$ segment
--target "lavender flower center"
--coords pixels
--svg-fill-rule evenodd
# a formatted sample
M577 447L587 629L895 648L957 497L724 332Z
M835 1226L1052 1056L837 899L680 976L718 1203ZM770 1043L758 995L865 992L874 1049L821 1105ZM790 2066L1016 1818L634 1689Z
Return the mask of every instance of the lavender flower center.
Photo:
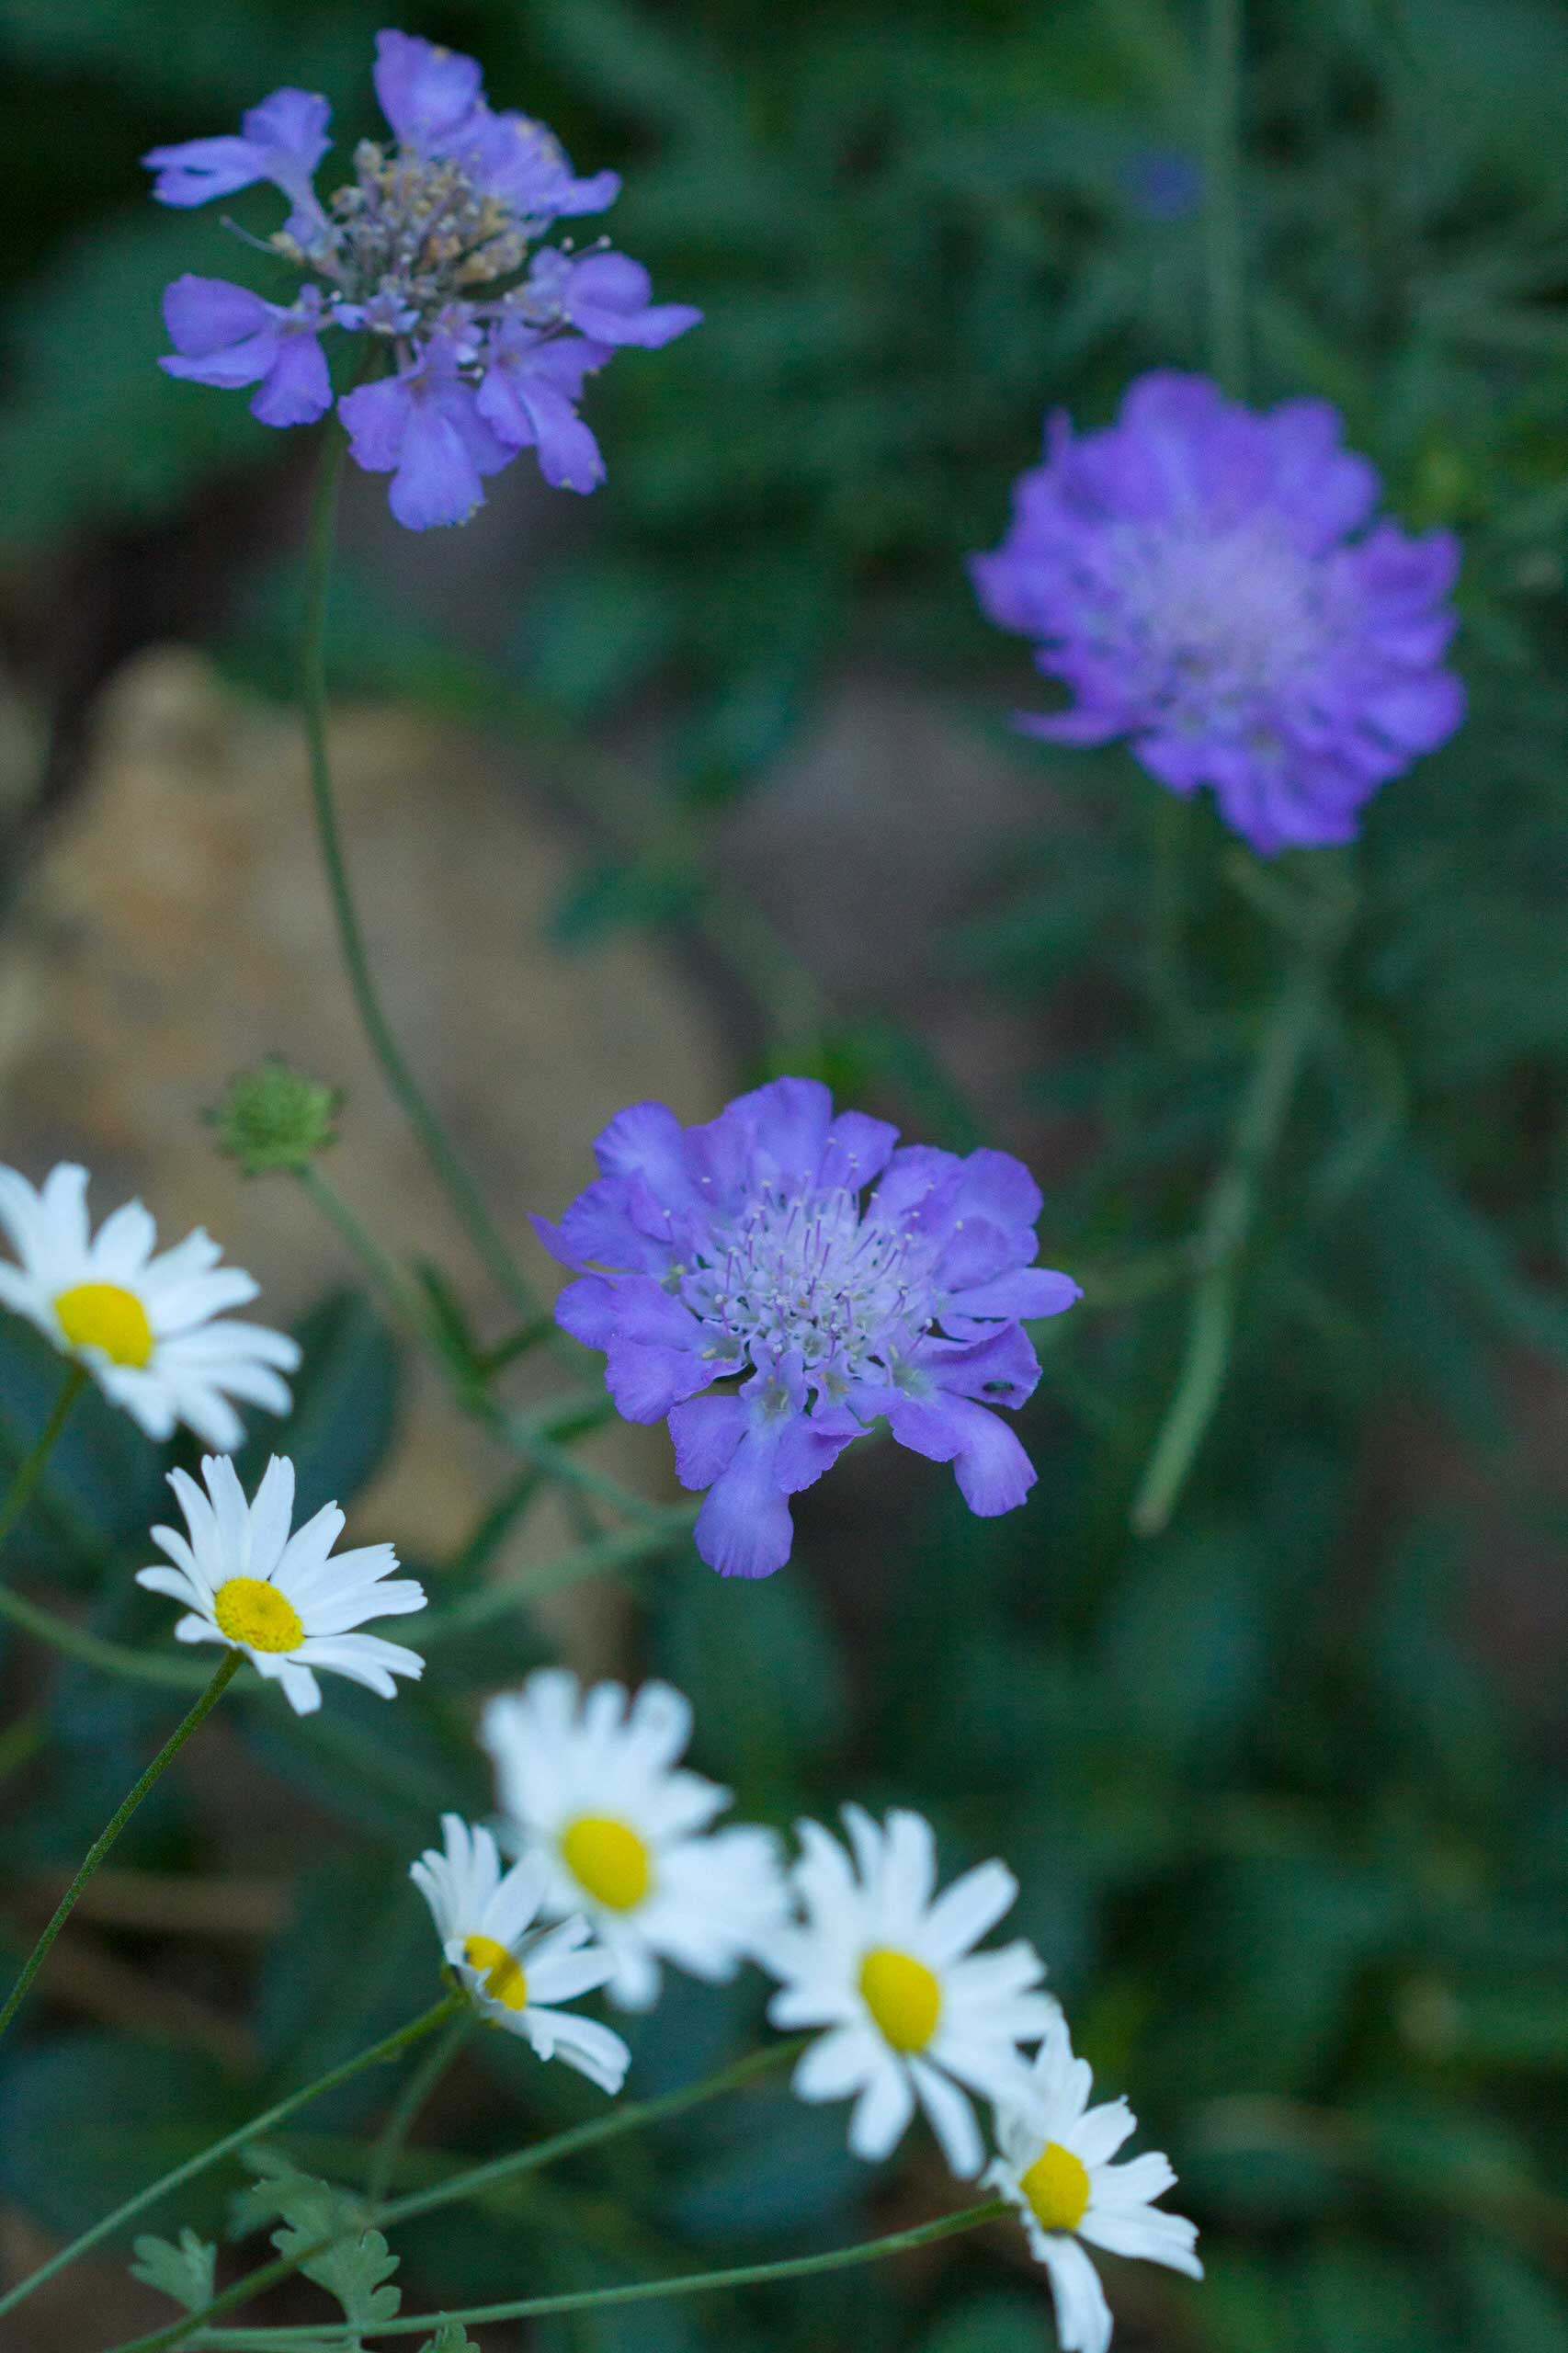
M1216 699L1244 701L1267 693L1316 653L1324 637L1319 579L1307 561L1278 529L1241 528L1216 537L1174 536L1166 529L1127 529L1119 551L1127 594L1118 640L1130 615L1151 690L1179 700L1190 694L1200 700L1203 719L1212 720ZM1119 660L1129 650L1119 642Z
M937 1308L930 1283L934 1249L925 1235L861 1212L857 1194L840 1187L801 1196L774 1192L753 1201L738 1220L712 1227L698 1245L678 1282L685 1303L711 1329L710 1352L717 1357L745 1356L761 1370L797 1352L807 1373L853 1380L902 1353L930 1326Z
M372 331L390 335L433 324L443 308L463 290L509 276L521 267L528 250L528 234L501 199L474 188L460 163L450 158L423 160L403 150L389 154L379 143L366 141L356 151L357 183L338 189L330 201L335 222L309 252L312 264L332 279L344 301L366 306L365 324Z

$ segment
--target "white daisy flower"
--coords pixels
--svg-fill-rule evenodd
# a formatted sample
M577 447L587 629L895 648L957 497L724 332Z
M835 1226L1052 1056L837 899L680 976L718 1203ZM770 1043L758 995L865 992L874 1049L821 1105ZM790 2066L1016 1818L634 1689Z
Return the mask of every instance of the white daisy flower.
M296 1713L312 1712L322 1703L314 1668L332 1669L389 1698L395 1693L395 1675L418 1679L425 1663L417 1653L372 1634L352 1631L369 1618L404 1614L424 1608L426 1597L415 1580L385 1581L399 1563L392 1545L383 1543L332 1554L346 1520L337 1505L329 1505L290 1535L296 1476L290 1461L273 1458L250 1504L230 1459L208 1457L200 1464L207 1494L177 1468L167 1475L187 1520L189 1538L161 1525L151 1534L176 1566L153 1565L138 1572L137 1584L188 1605L174 1633L182 1643L215 1642L242 1650L264 1677L278 1679Z
M86 1211L87 1172L80 1166L62 1163L38 1190L12 1168L0 1166L0 1226L20 1263L0 1262L0 1303L30 1320L57 1349L85 1364L110 1400L131 1414L149 1438L161 1442L182 1422L214 1449L233 1449L244 1434L229 1396L285 1414L292 1400L280 1374L297 1369L301 1352L292 1338L257 1325L228 1319L224 1312L256 1298L258 1287L248 1273L219 1265L222 1250L199 1229L157 1256L154 1221L139 1200L121 1206L92 1235Z
M1113 2325L1097 2273L1081 2241L1122 2256L1152 2260L1201 2279L1204 2270L1195 2253L1196 2227L1191 2222L1152 2205L1176 2179L1165 2154L1151 2153L1119 2165L1109 2162L1136 2127L1125 2099L1088 2107L1093 2077L1087 2063L1074 2056L1065 2022L1055 2018L1033 2064L1034 2101L997 2116L1002 2154L984 2177L1019 2211L1032 2251L1050 2273L1062 2353L1108 2353Z
M495 1762L504 1837L547 1864L546 1909L555 1916L585 1913L613 1962L609 1995L625 2009L646 2009L658 1997L662 1959L712 1983L729 1978L785 1920L789 1895L772 1833L750 1826L708 1827L731 1800L731 1792L676 1765L690 1739L692 1711L685 1697L661 1681L644 1684L629 1704L625 1687L606 1681L585 1693L570 1672L546 1669L532 1676L517 1694L494 1699L484 1711L479 1736Z
M984 1954L971 1950L1013 1904L1017 1882L1002 1862L993 1860L968 1871L935 1899L936 1847L930 1824L912 1812L892 1810L881 1827L858 1805L843 1809L855 1862L829 1832L810 1820L798 1825L804 1851L792 1874L807 1919L778 1938L767 1963L785 1983L769 2006L770 2021L783 2029L824 2026L829 2029L798 2063L793 2086L804 2099L822 2102L858 2094L849 2129L850 2150L868 2160L886 2157L903 2134L919 2100L955 2173L969 2178L980 2170L984 2148L965 2086L996 2105L1029 2106L1032 2077L1017 2045L1035 2043L1057 2016L1055 2002L1038 1989L1046 1972L1033 1948L1022 1939Z
M503 1873L495 1840L486 1828L471 1828L456 1814L442 1818L446 1852L429 1848L409 1872L430 1906L446 1959L487 2021L524 2038L543 2061L558 2055L608 2093L619 2090L631 2056L626 2043L608 2027L556 2006L604 1984L613 1965L607 1952L588 1945L593 1931L581 1915L529 1938L543 1899L547 1872L542 1858L528 1857Z

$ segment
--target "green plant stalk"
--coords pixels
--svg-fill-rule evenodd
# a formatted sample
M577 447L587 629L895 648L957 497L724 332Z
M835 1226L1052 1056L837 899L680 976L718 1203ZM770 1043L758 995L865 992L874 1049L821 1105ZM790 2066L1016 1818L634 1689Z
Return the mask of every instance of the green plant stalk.
M35 2271L0 2296L0 2316L9 2312L74 2262L153 2205L269 2131L305 2106L324 2097L369 2068L392 2060L449 2019L467 2002L464 1995L451 1995L426 2013L262 2112L147 2186L61 2249Z
M457 1154L435 1109L414 1076L391 1029L373 979L346 861L330 769L326 673L326 632L336 508L344 450L342 437L333 431L324 440L310 523L301 656L301 688L311 786L324 869L350 989L367 1039L389 1086L426 1153L482 1263L519 1315L530 1320L540 1313L539 1302L513 1259L468 1171Z
M72 1363L43 1430L20 1464L0 1508L0 1548L5 1544L26 1508L69 1415L88 1378L87 1368L80 1362Z
M8 1587L0 1585L0 1615L30 1635L84 1665L130 1681L188 1691L201 1688L206 1678L198 1662L151 1655L88 1632Z
M375 2148L366 2184L366 2195L373 2209L384 2202L387 2187L396 2168L418 2115L460 2049L473 2020L473 2011L464 1997L462 2008L455 2009L439 2039L432 2045L410 2077L389 2113Z
M1218 1406L1229 1365L1237 1297L1238 1264L1256 1219L1263 1176L1278 1143L1320 1010L1321 975L1317 957L1304 954L1294 964L1269 1019L1237 1120L1232 1149L1210 1190L1196 1249L1203 1271L1195 1285L1186 1351L1176 1388L1133 1506L1131 1524L1139 1535L1153 1536L1165 1529Z
M1236 400L1246 398L1247 345L1244 247L1240 199L1240 109L1244 0L1207 0L1203 63L1204 245L1208 306L1208 337L1211 371L1225 392Z
M460 2172L443 2181L376 2209L374 2224L381 2229L482 2193L499 2182L540 2168L593 2145L666 2120L741 2087L798 2055L807 2038L799 2037L766 2047L691 2086L647 2100L619 2105L599 2117L527 2147ZM278 2257L231 2284L204 2307L154 2333L116 2349L116 2353L161 2353L185 2342L211 2321L290 2277L301 2262L325 2251L334 2242L327 2239L296 2257Z
M469 2326L599 2310L682 2296L800 2279L878 2261L937 2243L1006 2217L1012 2210L998 2197L930 2222L826 2253L708 2272L427 2314L409 2314L361 2330L362 2335L378 2337L434 2333L445 2322ZM341 2335L344 2353L358 2339L349 2329L314 2327L204 2331L199 2341L216 2353L288 2353L290 2347L315 2348Z
M390 1309L432 1353L460 1407L483 1425L508 1449L522 1456L551 1479L612 1508L630 1519L667 1530L679 1523L684 1508L652 1504L612 1477L578 1461L566 1448L523 1415L504 1407L475 1384L464 1384L442 1349L435 1346L425 1312L414 1290L366 1227L357 1212L320 1170L312 1165L296 1173L308 1197L360 1260Z
M88 1853L34 1948L0 2013L0 2036L4 2035L75 1904L117 1839L160 1777L214 1707L243 1662L243 1654L237 1650L230 1650L203 1692L124 1799Z

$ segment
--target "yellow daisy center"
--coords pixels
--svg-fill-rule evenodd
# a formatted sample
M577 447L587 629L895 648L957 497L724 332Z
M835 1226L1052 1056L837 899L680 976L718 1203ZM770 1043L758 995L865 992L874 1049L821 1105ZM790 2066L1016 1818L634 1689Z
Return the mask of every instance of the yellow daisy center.
M1051 2142L1020 2177L1020 2186L1038 2221L1047 2231L1070 2232L1076 2230L1088 2208L1090 2194L1089 2176L1081 2159L1062 2144Z
M879 1948L866 1952L859 1972L859 1991L885 2040L896 2051L912 2053L925 2049L936 2030L941 2006L941 1988L936 1974L922 1961L895 1949Z
M584 1816L572 1823L561 1839L562 1859L584 1889L597 1901L614 1911L630 1911L641 1904L648 1893L652 1878L651 1858L646 1843L626 1824L612 1817Z
M272 1585L246 1575L229 1578L215 1593L213 1616L220 1630L231 1640L258 1651L281 1654L295 1650L304 1638L305 1631L299 1614L286 1596Z
M526 1972L506 1948L492 1938L476 1934L467 1938L463 1949L465 1961L483 1976L483 1989L488 1996L514 2011L520 2011L527 2006L528 1995Z
M73 1287L56 1297L54 1308L62 1333L73 1347L93 1347L102 1351L115 1365L136 1369L145 1368L154 1351L154 1336L142 1302L135 1294L119 1286L90 1281Z

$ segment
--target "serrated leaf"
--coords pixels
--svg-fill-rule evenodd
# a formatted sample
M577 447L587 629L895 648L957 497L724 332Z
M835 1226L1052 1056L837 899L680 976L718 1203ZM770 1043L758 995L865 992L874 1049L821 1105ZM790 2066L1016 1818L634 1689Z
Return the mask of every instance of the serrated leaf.
M259 2144L247 2151L247 2161L259 2178L233 2202L236 2229L252 2229L276 2215L285 2226L272 2234L270 2242L278 2254L296 2263L302 2275L335 2297L352 2328L370 2328L394 2317L401 2304L401 2290L384 2284L400 2266L381 2233L367 2225L361 2198L322 2178L296 2171L281 2157Z
M455 2321L444 2321L434 2336L430 2338L421 2349L421 2353L480 2353L480 2349L467 2333L462 2324Z
M139 2235L132 2244L134 2259L130 2267L131 2276L195 2312L212 2300L217 2247L187 2226L182 2229L177 2245L151 2234Z

